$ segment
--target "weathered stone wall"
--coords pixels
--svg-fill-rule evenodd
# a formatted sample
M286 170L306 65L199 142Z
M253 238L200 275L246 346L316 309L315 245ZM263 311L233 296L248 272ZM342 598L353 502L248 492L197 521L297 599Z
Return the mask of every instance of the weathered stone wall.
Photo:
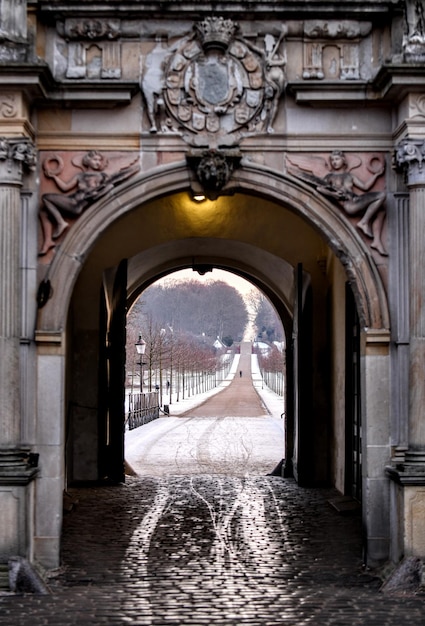
M425 27L418 2L391 0L225 2L218 13L210 2L65 2L61 0L0 1L0 201L4 225L0 249L8 271L2 274L1 337L8 367L0 370L0 395L8 400L1 413L0 454L19 453L1 479L8 522L28 519L29 533L0 536L0 543L51 566L57 563L61 521L61 493L64 486L65 432L75 479L97 478L99 328L99 295L108 269L129 258L128 295L130 299L157 276L200 259L248 275L277 302L291 337L294 294L293 271L301 262L313 301L311 383L314 417L304 416L306 473L320 483L330 478L342 489L344 478L343 391L330 385L343 361L342 282L351 282L362 330L362 414L364 426L364 513L370 562L389 557L390 519L393 526L392 556L399 558L404 540L407 551L422 551L423 528L412 523L423 507L423 380L418 365L423 349L421 242L423 204ZM12 474L20 480L19 506L11 505ZM386 469L399 486L391 511ZM40 454L39 473L28 464L31 452ZM197 205L192 198L202 192L206 201ZM34 524L29 520L34 495Z

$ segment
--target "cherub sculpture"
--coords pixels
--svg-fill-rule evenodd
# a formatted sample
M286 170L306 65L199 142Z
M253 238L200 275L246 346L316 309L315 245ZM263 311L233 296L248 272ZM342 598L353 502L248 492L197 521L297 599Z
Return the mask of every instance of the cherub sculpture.
M378 167L372 171L371 164L367 165L368 171L372 174L367 181L361 179L351 171L362 164L361 160L349 167L345 154L341 151L336 150L331 153L328 164L322 157L303 157L291 156L287 158L289 164L288 171L314 185L319 192L335 200L348 216L362 215L356 226L368 237L372 239L371 247L378 251L381 255L386 256L387 252L382 242L382 230L385 217L385 211L383 207L386 196L385 191L369 191L374 185L379 177L383 175L385 168L383 161L379 161ZM356 189L365 193L356 193ZM302 170L310 170L309 174ZM323 176L317 175L323 172Z
M82 157L80 164L73 160L73 164L81 170L66 182L60 176L64 166L61 157L57 154L44 159L43 165L44 175L53 180L58 188L63 192L74 191L70 194L62 193L47 193L42 196L42 206L39 213L43 234L43 244L38 256L46 255L49 250L56 246L56 241L69 226L69 222L63 216L78 217L92 204L97 200L108 193L113 187L136 173L139 169L139 164L134 162L114 173L108 174L104 171L108 164L107 157L95 150L91 150ZM52 167L52 163L56 163L56 167Z

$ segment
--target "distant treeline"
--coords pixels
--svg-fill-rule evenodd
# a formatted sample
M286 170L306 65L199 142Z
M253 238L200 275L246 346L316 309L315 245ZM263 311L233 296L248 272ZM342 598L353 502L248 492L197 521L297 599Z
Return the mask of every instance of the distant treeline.
M218 337L227 344L233 342L242 340L245 328L248 322L248 312L243 298L237 290L226 283L222 281L203 283L196 281L181 281L164 285L155 284L145 290L133 307L130 314L133 320L137 319L141 324L148 319L153 320L158 327L166 329L171 327L175 333L185 333L203 337L213 341Z

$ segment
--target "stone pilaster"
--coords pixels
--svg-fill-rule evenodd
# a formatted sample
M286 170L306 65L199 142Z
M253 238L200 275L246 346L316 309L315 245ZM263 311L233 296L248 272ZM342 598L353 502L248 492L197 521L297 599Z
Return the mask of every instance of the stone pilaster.
M20 371L21 299L20 276L21 200L21 193L24 169L35 167L35 153L31 141L24 137L0 138L0 297L2 304L0 316L0 430L2 438L0 452L0 562L15 554L31 557L32 551L28 520L33 504L33 492L32 481L37 472L38 456L21 442Z
M20 384L19 361L21 321L20 308L20 274L21 192L23 172L25 167L33 168L35 164L34 148L28 139L22 137L18 138L0 138L0 297L2 304L0 319L0 396L2 400L0 404L0 425L3 447L14 447L20 443Z
M398 529L392 538L392 552L394 560L410 555L425 557L425 475L425 319L425 144L424 140L405 139L398 147L395 156L396 166L405 172L407 186L409 190L409 301L410 305L409 328L410 337L409 356L409 407L406 451L393 457L393 465L386 470L393 481L391 489L391 504L393 527Z
M410 390L409 413L409 439L408 444L412 460L416 458L425 464L425 305L425 204L425 141L405 140L399 146L396 153L396 161L398 166L405 170L407 185L409 189L409 271L410 275L409 284L410 312Z

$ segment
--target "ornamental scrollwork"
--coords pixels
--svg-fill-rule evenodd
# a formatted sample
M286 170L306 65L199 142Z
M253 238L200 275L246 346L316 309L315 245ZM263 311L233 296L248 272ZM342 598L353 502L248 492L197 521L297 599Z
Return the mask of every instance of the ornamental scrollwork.
M405 139L400 143L396 149L394 156L395 165L398 170L405 173L407 184L425 184L425 140L419 140Z
M34 171L37 163L35 146L30 139L22 137L16 138L0 137L0 179L3 182L21 182L24 168L29 171Z
M410 106L410 111L411 117L425 117L425 93L420 95L413 95Z
M17 108L17 100L15 95L11 94L4 94L0 96L0 117L8 118L12 118L16 116L18 112Z

